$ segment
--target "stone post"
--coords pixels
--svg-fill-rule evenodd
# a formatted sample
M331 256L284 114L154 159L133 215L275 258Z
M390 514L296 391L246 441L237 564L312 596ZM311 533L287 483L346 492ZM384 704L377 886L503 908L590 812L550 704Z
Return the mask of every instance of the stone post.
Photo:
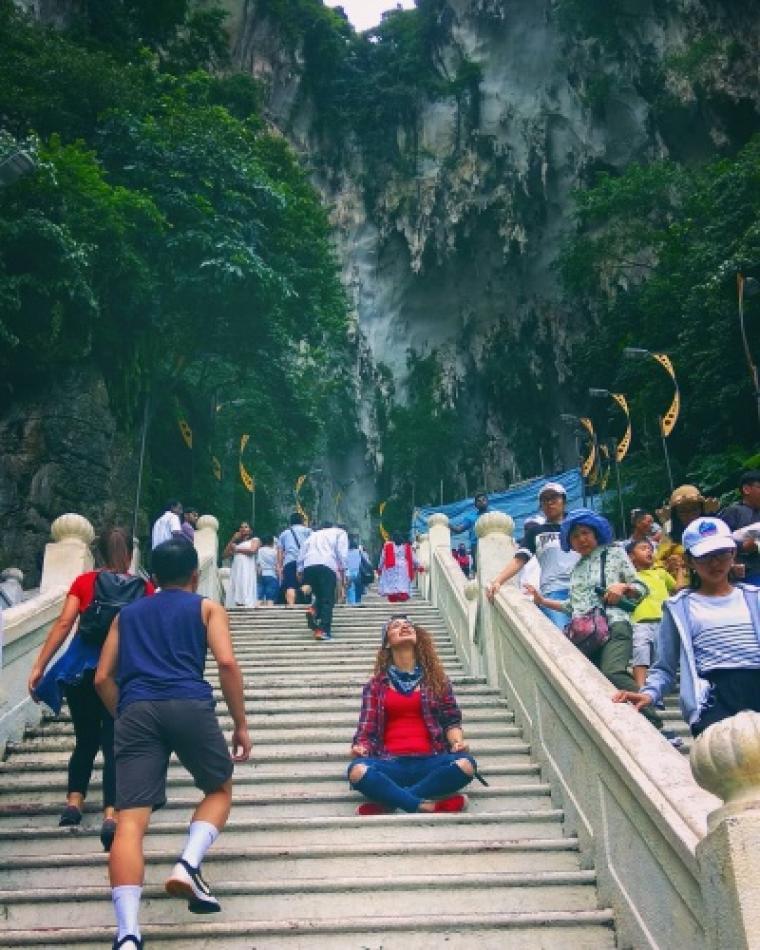
M501 512L487 512L479 517L475 525L475 531L478 538L477 551L477 578L480 594L479 626L478 639L480 651L489 685L497 686L498 682L493 619L493 607L486 598L485 589L490 582L514 555L516 548L513 538L514 522L510 516Z
M69 587L74 579L80 574L93 569L94 563L90 547L96 535L92 525L86 518L74 513L67 513L57 518L51 525L52 542L48 543L45 548L40 591L44 592L55 587Z
M438 598L438 586L440 582L437 576L435 560L435 554L438 549L450 554L451 548L451 535L448 517L442 513L434 513L427 520L429 541L430 577L430 585L429 596L433 604L437 606Z
M141 567L141 552L139 539L137 537L133 537L133 552L129 571L133 574L137 574Z
M421 570L417 577L418 586L423 599L430 600L430 543L428 533L418 535L417 561Z
M697 782L704 788L721 798L725 804L708 816L708 833L696 848L705 910L704 921L708 947L712 950L757 950L760 946L760 714L747 711L711 726L696 740L691 751L691 768Z
M201 571L198 592L203 595L217 602L220 602L221 592L217 565L218 561L218 536L219 522L213 515L202 515L197 522L194 538L194 545L198 554L199 564Z

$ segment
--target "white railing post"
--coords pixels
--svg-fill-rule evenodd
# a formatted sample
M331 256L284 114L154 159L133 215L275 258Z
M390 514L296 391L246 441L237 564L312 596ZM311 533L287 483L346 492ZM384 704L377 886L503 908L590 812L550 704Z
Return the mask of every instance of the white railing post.
M490 582L514 555L516 548L513 537L514 523L510 516L501 512L489 512L480 516L475 525L475 531L478 538L477 551L477 580L480 593L480 605L477 640L488 683L492 686L498 686L498 677L492 611L485 595L485 589Z
M448 517L442 513L435 513L428 518L430 562L430 590L429 594L431 602L438 607L438 592L441 580L438 576L435 554L438 550L445 551L450 557L451 547L451 535Z
M429 535L426 533L418 535L417 558L418 564L421 570L417 576L418 586L423 599L430 600L430 574L431 568L430 545Z
M94 540L95 534L93 527L87 519L75 513L67 513L57 518L51 525L52 542L48 543L45 548L40 592L44 592L59 587L69 587L73 580L82 573L93 569L94 564L90 546Z
M194 539L194 544L198 554L199 564L199 578L198 593L218 603L223 601L217 564L218 560L218 536L219 522L213 515L203 515L198 519Z
M712 950L741 950L760 947L760 714L747 711L711 726L696 740L691 751L691 766L694 777L700 785L723 800L724 805L708 815L708 834L696 846L702 893L705 906L705 927L708 947Z

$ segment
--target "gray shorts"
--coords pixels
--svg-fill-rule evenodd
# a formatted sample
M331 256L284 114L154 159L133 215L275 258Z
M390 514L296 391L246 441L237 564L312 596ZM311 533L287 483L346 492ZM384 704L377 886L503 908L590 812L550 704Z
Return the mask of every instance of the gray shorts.
M216 790L232 776L233 763L211 701L170 699L158 701L139 701L131 704L116 718L114 741L117 809L152 807L155 811L166 803L166 775L172 751L191 775L197 787L206 793Z
M655 658L655 648L657 632L660 625L660 621L633 622L633 641L632 666L638 666L651 667Z

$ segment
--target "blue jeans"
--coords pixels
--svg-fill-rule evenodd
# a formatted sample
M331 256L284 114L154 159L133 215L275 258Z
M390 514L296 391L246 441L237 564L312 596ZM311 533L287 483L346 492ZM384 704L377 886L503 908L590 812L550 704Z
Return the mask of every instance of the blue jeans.
M354 605L360 603L362 594L361 580L359 572L348 572L347 579L346 602L350 605Z
M279 596L280 587L277 577L269 575L264 575L259 578L259 587L258 592L260 600L264 600L276 602Z
M561 611L555 610L551 608L540 606L540 611L560 629L564 629L569 619L569 615ZM561 590L550 591L544 595L549 599L566 602L569 598L570 593L569 589L559 589Z
M475 758L466 753L442 753L428 756L399 756L386 759L371 757L360 757L353 760L347 771L360 764L365 765L368 769L358 782L350 783L352 788L360 792L367 798L390 808L412 813L417 812L421 801L439 799L451 795L471 782L473 778L455 764L457 760L466 759L477 769Z

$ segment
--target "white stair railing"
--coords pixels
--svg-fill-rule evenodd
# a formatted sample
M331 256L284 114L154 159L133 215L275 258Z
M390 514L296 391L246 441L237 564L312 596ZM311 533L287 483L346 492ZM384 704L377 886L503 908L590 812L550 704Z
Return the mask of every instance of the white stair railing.
M615 911L619 946L734 950L758 946L760 915L760 714L743 713L721 725L725 742L707 732L694 744L695 773L700 783L726 800L725 806L695 782L687 759L666 743L654 728L630 707L612 704L613 686L512 583L504 586L493 605L485 597L485 586L514 554L511 518L491 512L478 520L478 611L474 634L469 634L469 615L463 608L463 585L450 568L448 520L438 513L430 518L430 597L443 614L464 661L474 670L476 661L513 708L515 716L564 810L566 834L577 835L586 861L596 869L600 902Z

